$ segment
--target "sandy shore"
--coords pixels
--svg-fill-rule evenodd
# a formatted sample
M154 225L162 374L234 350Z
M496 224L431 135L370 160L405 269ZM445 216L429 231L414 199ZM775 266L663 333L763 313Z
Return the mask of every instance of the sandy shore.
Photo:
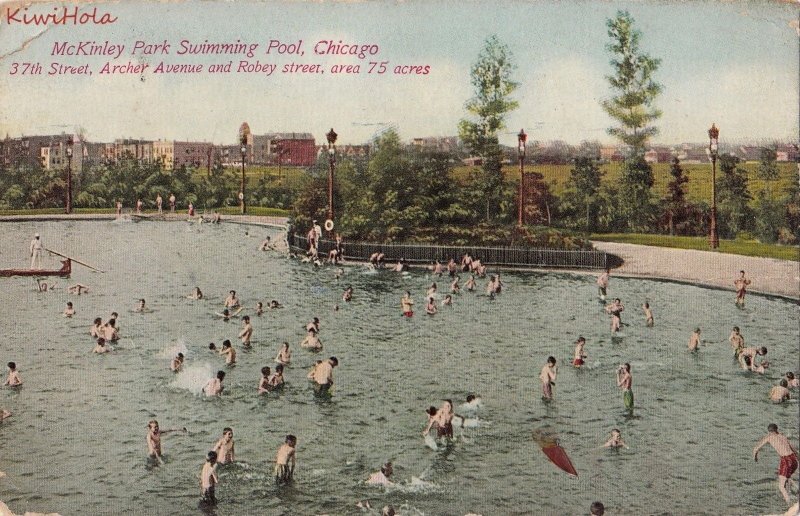
M678 281L734 291L733 282L741 270L745 270L747 275L752 281L749 292L780 296L796 300L800 299L800 262L726 254L716 252L678 249L607 242L592 242L597 249L620 257L624 262L622 266L612 271L612 275ZM0 216L0 222L9 222L47 220L115 220L115 214L62 215ZM278 228L285 227L287 217L224 215L223 222L255 225ZM166 214L162 217L147 214L142 218L152 218L156 220L188 220L187 214Z

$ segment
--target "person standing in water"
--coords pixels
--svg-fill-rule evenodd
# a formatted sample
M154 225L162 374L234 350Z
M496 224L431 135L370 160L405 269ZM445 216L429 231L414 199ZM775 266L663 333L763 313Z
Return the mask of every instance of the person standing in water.
M607 293L607 289L609 285L610 273L610 269L606 268L604 272L597 278L598 294L601 300L605 301Z
M8 362L7 366L9 371L8 374L7 379L4 384L5 386L14 387L20 386L23 382L18 372L16 363L12 361L13 362Z
M556 359L550 355L547 360L546 364L543 366L539 377L542 383L543 400L551 400L553 396L552 389L555 384L555 381L557 377Z
M243 328L239 334L239 338L241 339L242 345L249 348L251 345L251 339L253 331L249 316L244 316L242 320L243 322Z
M277 485L284 485L289 484L292 480L293 474L296 464L296 452L297 438L290 434L286 436L285 441L279 448L276 455L275 464L275 477ZM291 460L291 466L288 465Z
M186 428L177 429L160 430L158 421L154 419L148 422L148 433L146 438L148 449L148 457L161 463L163 462L161 443L161 437L169 433L181 432L185 432Z
M644 314L646 318L646 327L650 327L654 326L654 321L653 314L648 302L645 302L642 307Z
M219 464L223 465L234 462L235 458L235 449L233 437L233 430L229 427L225 427L223 430L223 435L215 444L212 450L217 453Z
M737 361L741 352L745 347L745 340L741 334L738 326L734 326L731 333L729 337L729 341L734 351L734 357Z
M314 369L314 374L313 379L315 383L315 393L319 396L328 395L333 384L333 368L338 366L338 360L335 356L331 356L328 360L321 363Z
M575 348L573 361L572 363L575 368L579 368L585 364L585 360L587 356L584 352L585 338L580 335L575 344Z
M200 475L200 480L202 495L201 503L209 505L216 505L217 501L215 495L215 488L218 483L218 478L216 473L218 453L214 451L209 451L207 455L207 459L202 468Z
M204 394L209 397L212 396L220 395L224 389L224 386L222 385L225 375L225 371L218 371L216 377L209 380L203 389Z
M738 306L743 307L747 288L751 283L751 281L745 277L745 271L741 269L740 273L740 277L734 281L734 285L736 289L736 295L735 304Z
M621 312L624 311L624 306L619 298L616 298L611 304L607 305L605 309L607 313L611 314L611 331L615 333L619 331L622 325L621 318Z
M230 340L223 341L221 350L219 352L220 355L224 355L225 359L226 365L232 365L236 363L236 350L232 346Z
M617 379L617 384L619 388L623 389L623 399L625 407L629 412L632 412L634 407L634 398L632 390L632 382L631 367L629 363L626 363L619 366L616 373Z
M767 444L771 445L778 454L780 458L778 473L778 487L786 503L791 505L792 503L789 493L791 485L791 477L798 468L798 455L790 440L784 435L779 433L777 425L773 423L768 425L768 434L758 442L753 451L753 455L754 461L758 462L758 454L760 449Z
M412 317L414 312L413 311L413 306L414 302L411 298L411 294L407 290L401 299L401 303L402 315L408 318Z
M697 351L700 343L700 338L701 330L698 326L693 332L688 342L688 349L693 352Z

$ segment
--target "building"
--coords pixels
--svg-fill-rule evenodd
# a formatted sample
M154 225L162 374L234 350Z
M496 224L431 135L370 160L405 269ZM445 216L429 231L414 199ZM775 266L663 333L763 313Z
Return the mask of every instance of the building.
M657 148L652 148L646 151L644 157L645 161L649 163L666 163L671 162L675 154L671 149L664 147L655 147Z
M313 165L316 160L316 146L314 138L310 133L296 133L269 133L261 135L252 135L248 140L248 162L257 165L274 165L307 166Z
M5 167L16 167L21 166L40 167L46 170L58 170L65 169L69 161L67 154L68 142L72 142L72 154L71 166L74 171L81 171L87 156L87 143L82 141L79 135L63 133L59 135L25 136L17 138L7 137L0 141L0 163Z
M150 163L154 162L153 143L152 141L137 139L117 139L112 143L105 144L104 160L109 163L115 163L124 157L134 158L142 163Z
M161 162L164 170L169 171L183 167L191 168L208 167L213 163L216 146L211 143L203 142L188 142L159 140L152 143L153 153L153 160Z

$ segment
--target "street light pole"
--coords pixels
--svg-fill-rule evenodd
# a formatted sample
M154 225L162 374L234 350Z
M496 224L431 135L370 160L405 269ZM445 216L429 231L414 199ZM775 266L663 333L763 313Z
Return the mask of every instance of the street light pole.
M333 196L333 186L334 172L336 161L336 155L335 144L338 136L335 132L333 128L326 134L328 144L329 162L328 187L328 219L334 221Z
M712 126L708 131L709 141L709 152L712 163L712 200L710 226L709 242L711 249L717 249L719 246L719 241L717 223L716 196L716 162L718 154L718 142L719 130L713 123Z
M66 141L67 170L67 187L66 191L65 214L72 214L73 195L72 186L72 176L71 163L73 151L73 140L72 136L69 136Z
M521 227L524 223L524 165L525 151L527 136L523 129L521 129L518 135L518 153L519 161L520 179L518 197L519 195L518 206L518 225Z
M241 213L242 215L246 214L245 191L245 159L247 148L245 139L243 139L241 147L241 184L239 196L240 201Z

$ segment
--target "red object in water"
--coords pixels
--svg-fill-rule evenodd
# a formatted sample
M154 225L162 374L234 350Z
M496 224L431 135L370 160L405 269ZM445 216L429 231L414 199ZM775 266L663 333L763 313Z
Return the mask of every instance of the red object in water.
M565 451L556 443L543 445L541 449L551 462L564 471L569 474L577 477L578 474Z
M62 260L63 265L61 269L57 270L27 269L0 269L0 277L23 276L51 276L68 277L71 273L71 259Z

